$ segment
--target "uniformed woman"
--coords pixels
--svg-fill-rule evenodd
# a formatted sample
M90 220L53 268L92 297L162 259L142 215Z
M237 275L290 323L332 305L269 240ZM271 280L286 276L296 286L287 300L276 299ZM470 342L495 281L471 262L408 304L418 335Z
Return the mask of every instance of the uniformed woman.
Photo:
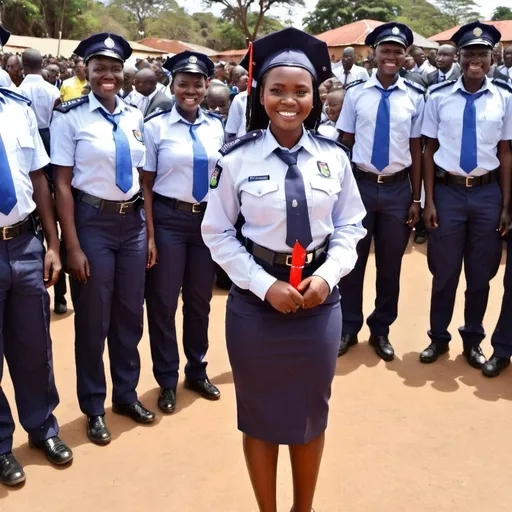
M237 396L239 429L244 433L244 448L248 470L261 512L276 512L276 473L279 444L289 445L294 483L294 512L310 512L323 449L331 385L334 375L342 322L337 282L354 267L357 258L356 243L366 234L362 224L365 212L346 154L337 143L308 131L319 123L322 110L317 85L331 76L330 60L326 44L296 29L290 28L255 41L252 56L247 56L242 63L246 68L253 62L257 86L251 90L249 101L249 134L225 146L210 185L211 193L202 229L204 239L215 261L224 268L235 284L228 298L226 325L227 344ZM242 228L244 244L237 239L235 226L240 212L246 220ZM289 283L291 263L295 266L292 277L300 283L296 288ZM301 264L294 259L302 254L305 263L301 277Z
M144 289L147 253L146 225L139 182L139 172L145 161L142 114L136 109L125 104L117 95L123 84L123 63L132 51L127 41L116 35L101 32L81 42L74 52L86 62L92 93L59 106L52 121L52 162L55 166L57 207L67 250L67 266L71 279L71 292L75 313L75 348L78 397L81 409L88 418L87 436L95 443L104 444L110 441L111 435L104 421L106 388L103 360L104 344L107 337L113 386L113 412L125 415L142 424L154 421L154 414L144 408L137 398L136 387L139 379L140 361L137 347L142 335Z
M184 351L187 358L185 387L210 400L220 399L220 392L207 378L205 356L208 349L208 324L215 268L209 251L201 237L201 224L207 204L209 184L224 138L222 120L217 115L205 112L199 107L205 96L208 78L214 73L214 63L203 54L185 51L167 60L164 65L173 75L171 87L176 102L172 109L155 113L145 123L147 156L143 174L143 186L146 204L149 244L148 265L151 269L148 273L146 287L147 310L154 376L161 388L158 405L164 413L173 413L176 403L176 387L178 379L179 359L175 325L175 316L181 288L183 304L183 339Z

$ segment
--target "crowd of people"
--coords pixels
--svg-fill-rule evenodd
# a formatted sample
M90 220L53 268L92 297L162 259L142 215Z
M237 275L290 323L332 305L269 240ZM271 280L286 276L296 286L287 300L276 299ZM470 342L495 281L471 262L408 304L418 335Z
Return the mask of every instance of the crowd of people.
M241 63L215 63L201 53L186 51L167 59L132 60L130 44L120 36L100 32L81 42L70 60L43 56L35 49L5 57L0 92L0 266L2 346L15 389L20 422L32 443L54 464L67 464L74 454L61 438L54 412L59 400L53 372L48 287L55 285L55 313L66 313L66 271L74 310L77 395L89 441L103 446L112 440L105 416L106 382L103 355L107 341L112 382L112 411L140 423L153 423L156 414L139 402L137 388L141 367L138 350L146 305L154 377L161 389L156 406L166 415L175 411L180 364L175 316L182 295L185 387L210 400L219 400L220 392L207 375L208 328L213 282L230 289L226 309L226 341L236 389L239 428L244 434L244 454L260 511L275 512L278 445L289 445L294 479L294 512L310 512L321 460L336 360L356 344L363 322L363 286L370 248L374 242L377 272L375 309L366 320L370 330L369 342L379 357L388 362L396 356L388 334L398 315L402 258L414 227L416 243L428 243L428 265L433 277L430 310L430 344L420 355L421 363L432 363L449 350L451 318L463 263L466 281L464 326L459 329L467 362L491 378L511 364L512 249L509 235L502 311L491 341L494 351L488 361L480 348L491 280L497 273L510 222L512 154L512 47L502 50L499 30L477 21L459 28L450 43L428 53L413 45L413 34L406 25L391 22L377 27L365 40L372 53L363 63L353 48L346 48L339 63L329 56L326 44L292 27L257 40ZM11 451L14 423L5 394L0 389L0 482L18 486L26 475ZM6 44L10 33L0 26L1 44Z

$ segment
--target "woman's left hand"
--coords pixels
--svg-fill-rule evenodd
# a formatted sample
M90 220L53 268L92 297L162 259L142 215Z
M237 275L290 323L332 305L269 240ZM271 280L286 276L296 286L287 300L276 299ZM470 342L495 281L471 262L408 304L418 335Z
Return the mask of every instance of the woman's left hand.
M323 278L316 276L312 276L303 280L299 285L297 289L304 297L303 309L310 309L322 304L330 294L330 289L328 284Z

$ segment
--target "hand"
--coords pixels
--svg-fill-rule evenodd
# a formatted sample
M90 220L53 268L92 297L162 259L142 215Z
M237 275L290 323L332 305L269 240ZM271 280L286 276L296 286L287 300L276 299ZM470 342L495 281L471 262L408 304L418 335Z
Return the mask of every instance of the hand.
M67 265L69 274L72 278L85 284L90 276L90 269L88 261L86 256L80 248L68 251L67 258Z
M330 287L324 279L318 276L311 276L301 282L298 287L298 291L304 294L304 303L302 307L305 309L310 309L322 304L330 294Z
M501 213L500 217L500 221L498 229L498 232L502 235L500 236L504 236L508 233L511 220L511 217L508 208L504 208Z
M434 203L427 203L424 210L423 215L424 220L427 229L431 230L435 229L439 226L438 221L437 214L437 210Z
M304 300L301 294L293 287L290 284L283 281L276 281L268 290L265 298L274 308L284 314L295 313L299 307L303 306Z
M411 229L416 225L419 220L421 207L420 203L417 203L413 202L410 206L408 212L408 217L407 224Z
M54 285L57 281L59 277L62 267L59 255L55 250L49 248L45 253L44 262L44 279L45 287L49 288Z
M146 267L148 271L150 269L157 264L158 254L156 244L154 238L149 238L148 241L148 246L147 265Z

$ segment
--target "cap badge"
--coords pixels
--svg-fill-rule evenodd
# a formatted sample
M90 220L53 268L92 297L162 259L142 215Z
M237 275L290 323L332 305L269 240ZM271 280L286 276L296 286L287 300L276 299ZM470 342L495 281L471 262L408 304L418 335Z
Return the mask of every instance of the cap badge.
M192 56L189 57L189 63L192 64L196 64L198 59L197 58L197 57L192 55Z
M398 27L393 27L392 32L393 36L394 34L395 36L400 34L400 31Z
M476 27L473 31L474 36L479 37L481 36L483 32L481 28L480 27Z
M109 49L113 49L115 47L115 43L113 39L111 37L107 37L104 41L104 43L105 47Z

